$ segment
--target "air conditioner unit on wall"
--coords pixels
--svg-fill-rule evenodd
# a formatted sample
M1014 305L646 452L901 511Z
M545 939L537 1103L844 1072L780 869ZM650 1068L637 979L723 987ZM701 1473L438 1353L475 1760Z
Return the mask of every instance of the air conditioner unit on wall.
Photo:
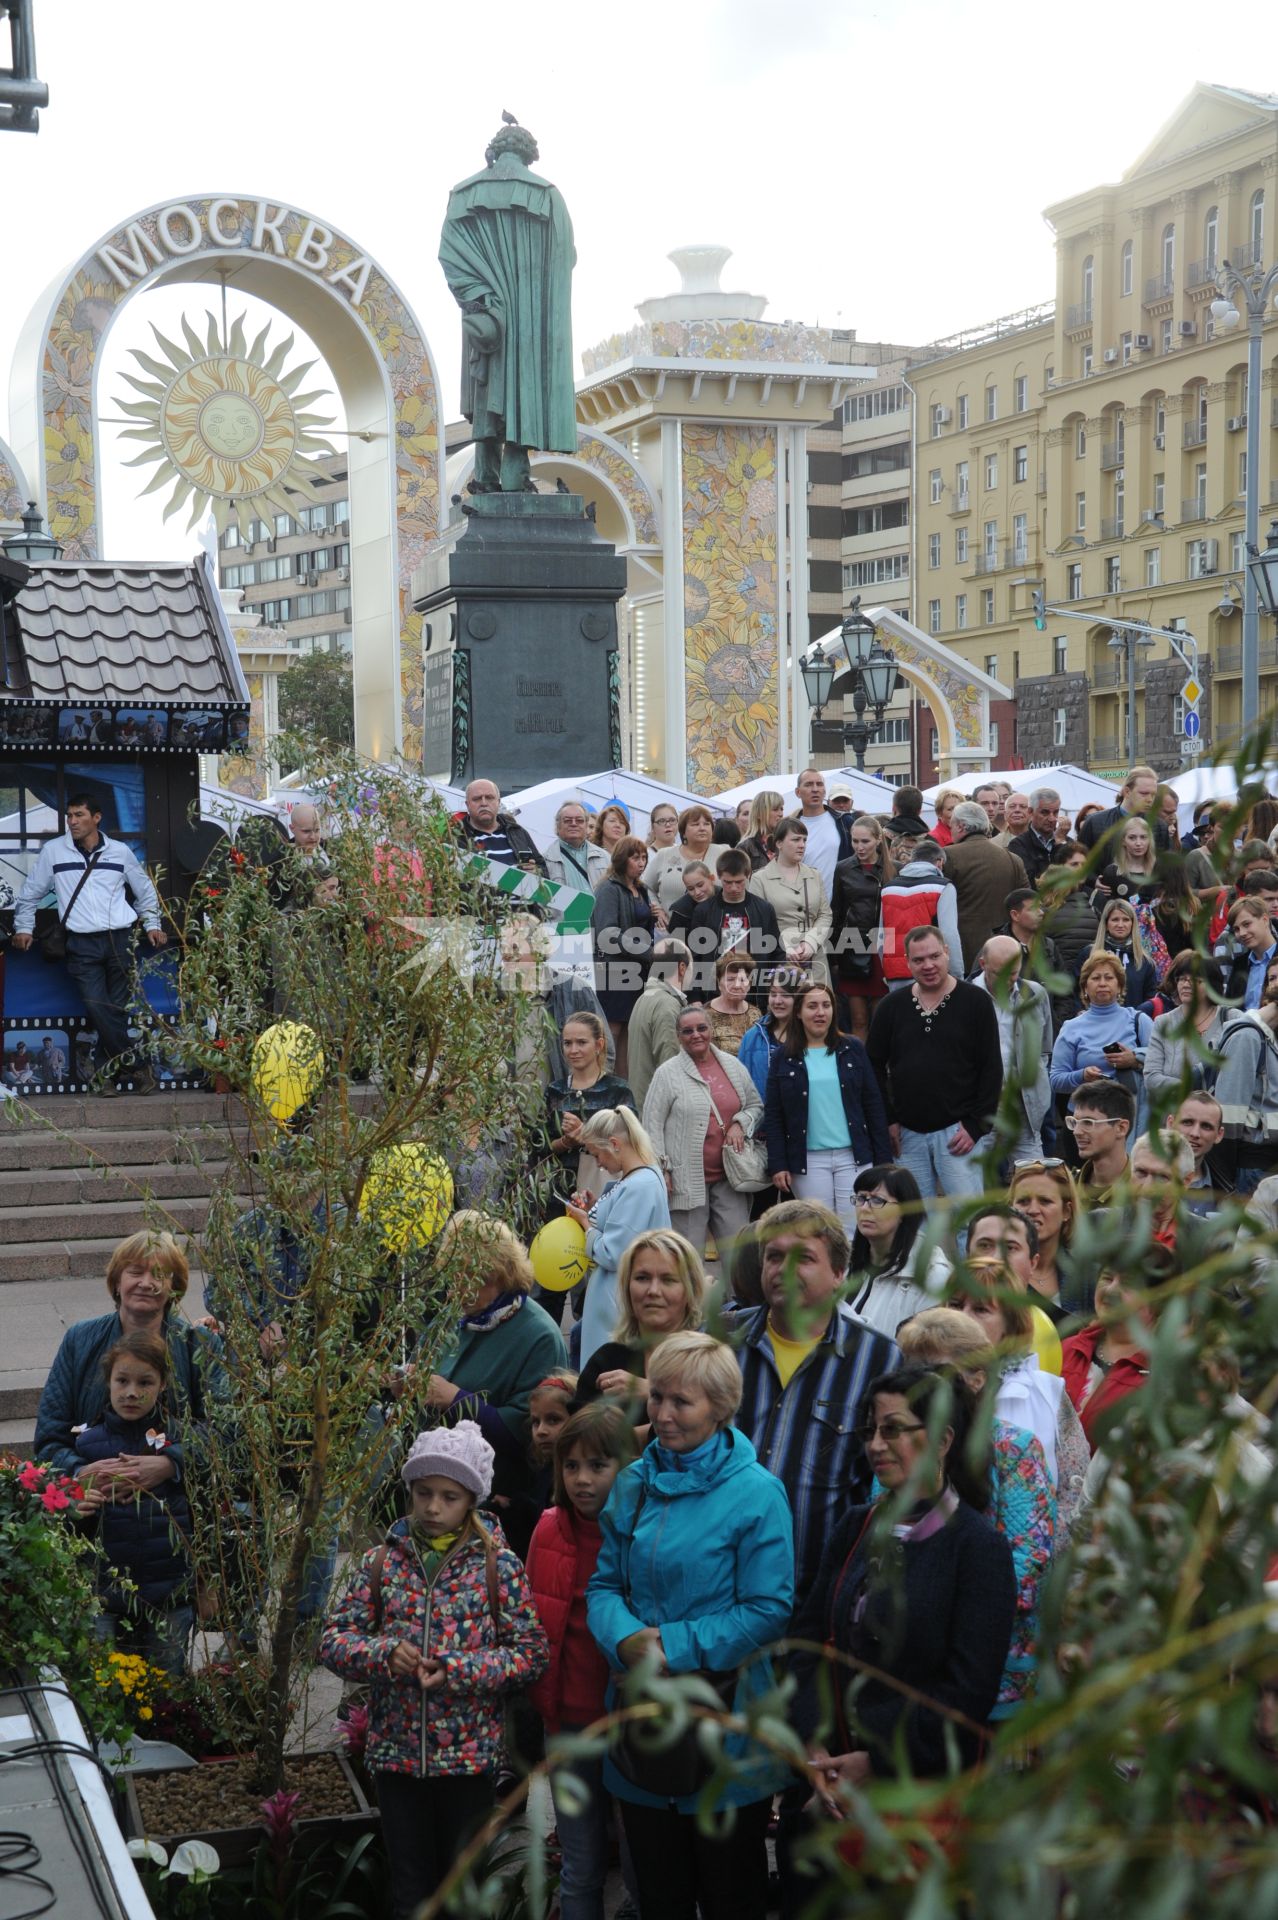
M1153 441L1154 449L1161 451L1165 449L1165 434L1155 434Z
M1116 363L1119 357L1118 348L1110 347L1104 350L1103 359L1106 364L1111 364Z
M1151 336L1147 334L1142 333L1135 335L1134 345L1137 351L1148 351L1152 349L1153 341Z
M1191 338L1196 336L1196 324L1192 321L1180 321L1178 330L1180 338Z
M1243 414L1229 417L1226 422L1226 430L1231 433L1244 431L1246 427L1246 418Z
M937 408L935 417L938 424L948 424L952 418L952 410L946 407L942 406Z

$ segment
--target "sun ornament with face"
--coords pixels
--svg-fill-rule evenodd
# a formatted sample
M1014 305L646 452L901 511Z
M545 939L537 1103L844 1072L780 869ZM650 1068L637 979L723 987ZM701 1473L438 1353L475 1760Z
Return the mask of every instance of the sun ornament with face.
M235 319L224 345L215 318L210 313L205 341L182 319L186 350L152 329L169 365L136 348L133 357L147 377L123 376L144 399L117 403L136 424L120 437L145 442L144 450L125 465L157 465L143 495L173 485L163 516L166 520L190 501L190 528L212 507L219 535L235 519L246 541L254 518L264 517L267 507L295 514L299 497L317 501L325 477L314 463L317 457L337 450L314 430L331 424L331 419L303 410L325 397L324 390L296 391L315 361L284 371L284 363L295 341L291 333L266 356L270 323L247 345L242 317Z

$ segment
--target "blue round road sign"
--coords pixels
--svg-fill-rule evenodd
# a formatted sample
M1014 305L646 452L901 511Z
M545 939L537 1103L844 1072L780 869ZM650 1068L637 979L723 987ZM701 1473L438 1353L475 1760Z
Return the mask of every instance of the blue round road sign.
M1183 729L1186 737L1192 739L1199 735L1201 728L1201 719L1198 711L1190 709L1184 715Z

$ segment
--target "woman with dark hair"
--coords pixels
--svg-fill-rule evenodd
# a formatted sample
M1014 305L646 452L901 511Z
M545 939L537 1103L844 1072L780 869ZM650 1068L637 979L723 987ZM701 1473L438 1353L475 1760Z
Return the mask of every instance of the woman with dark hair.
M654 899L666 910L677 904L684 890L683 869L693 862L705 861L713 838L716 817L704 804L693 803L678 816L678 843L653 853L647 865L643 878Z
M1175 955L1194 945L1194 933L1198 902L1187 875L1183 858L1179 853L1159 853L1156 859L1155 871L1160 890L1153 906L1153 921L1170 955Z
M1220 1061L1216 1058L1227 1012L1211 996L1222 992L1221 966L1188 949L1177 953L1160 989L1170 1008L1154 1019L1146 1050L1144 1080L1149 1098L1173 1095L1178 1099L1184 1092L1212 1084Z
M959 1382L914 1366L871 1381L862 1402L865 1457L883 1493L873 1504L852 1506L828 1544L816 1582L791 1625L789 1666L798 1686L789 1714L820 1780L818 1795L829 1814L844 1811L844 1790L896 1775L898 1746L914 1778L940 1778L950 1771L952 1741L959 1765L970 1765L980 1754L983 1731L997 1700L1015 1618L1016 1583L1010 1546L986 1516L991 1489L986 1464L970 1457L970 1397ZM802 1816L783 1819L779 1863L789 1913L798 1914L812 1897L813 1883L792 1855Z
M613 800L604 805L596 815L590 829L589 837L592 843L602 848L611 858L622 839L632 835L629 814L623 803Z
M848 1271L855 1289L847 1302L856 1315L891 1338L905 1319L937 1303L950 1272L950 1265L939 1245L932 1250L923 1277L916 1275L922 1249L918 1238L923 1219L923 1204L917 1180L909 1169L886 1161L863 1169L855 1179L853 1193L856 1225Z
M625 1079L627 1068L627 1025L642 991L657 931L665 929L665 911L651 900L642 878L649 856L644 841L626 834L612 851L610 873L597 885L592 920L599 1000L615 1041L617 1074Z
M750 1027L742 1038L737 1057L750 1074L762 1096L766 1095L768 1075L772 1064L782 1050L785 1036L799 992L810 982L801 969L777 968L769 986L765 1016Z
M751 878L749 891L768 901L775 911L788 965L804 968L819 984L830 985L826 951L832 927L831 910L822 877L815 867L806 864L807 829L801 818L782 820L775 833L775 858Z
M863 1041L867 1036L874 1003L888 992L878 948L882 888L890 877L886 867L883 830L878 820L865 814L854 821L850 831L851 857L836 864L832 898L832 942L839 992L850 1019L852 1033Z
M879 1085L862 1042L839 1034L832 988L813 983L799 992L782 1048L768 1075L764 1117L769 1172L779 1193L823 1202L850 1228L853 1218L853 1188L858 1168L888 1158L892 1149Z

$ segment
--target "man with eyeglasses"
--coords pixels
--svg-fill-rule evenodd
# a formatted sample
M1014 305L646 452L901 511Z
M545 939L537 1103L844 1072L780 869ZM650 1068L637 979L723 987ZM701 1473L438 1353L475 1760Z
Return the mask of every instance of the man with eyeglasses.
M544 855L549 879L557 885L592 891L610 870L610 857L605 849L588 840L588 814L581 801L571 800L561 804L555 816L555 838L548 843Z
M1112 1204L1114 1186L1127 1175L1129 1143L1136 1116L1136 1101L1129 1090L1113 1081L1103 1079L1081 1085L1076 1092L1065 1124L1074 1136L1081 1166L1079 1184L1089 1204L1100 1208Z
M817 1201L785 1200L762 1216L755 1230L760 1251L763 1306L735 1315L733 1326L744 1391L735 1422L753 1443L760 1462L786 1485L794 1520L797 1593L806 1592L814 1581L837 1520L849 1506L868 1499L871 1477L857 1433L862 1397L871 1380L901 1364L895 1342L840 1308L852 1248L839 1217Z

